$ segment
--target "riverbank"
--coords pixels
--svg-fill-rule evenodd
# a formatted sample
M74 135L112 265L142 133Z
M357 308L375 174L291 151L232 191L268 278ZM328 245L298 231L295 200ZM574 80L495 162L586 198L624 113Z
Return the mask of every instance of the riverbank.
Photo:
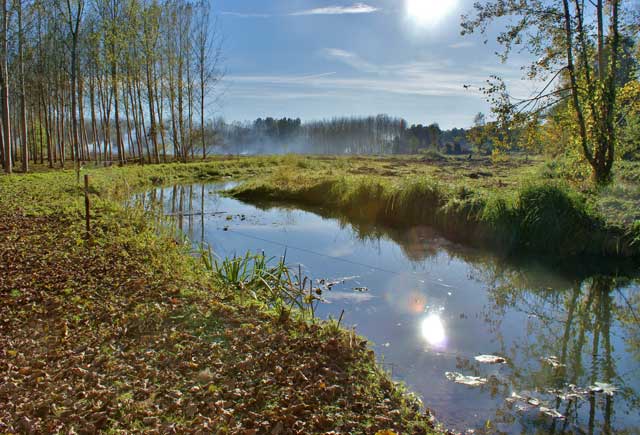
M640 167L631 164L619 165L618 178L611 186L596 190L587 182L570 181L564 178L558 165L538 160L516 159L496 164L485 158L477 161L455 158L434 161L404 158L370 159L339 158L334 160L318 158L298 161L286 168L274 171L270 176L250 180L229 192L236 198L251 201L287 201L297 204L322 208L324 213L346 216L355 222L380 223L393 226L428 225L435 227L452 240L493 249L508 254L518 251L562 257L575 256L640 257L640 184L637 178Z
M131 193L147 186L185 180L262 175L290 166L287 159L219 160L202 164L112 168L89 171L92 224L90 236L85 235L83 218L84 194L72 170L0 177L0 294L3 300L0 309L0 431L11 433L95 432L116 433L191 433L206 432L248 434L324 433L329 431L363 433L436 433L430 415L422 412L416 399L393 381L377 365L366 341L330 322L308 322L293 316L279 316L242 289L226 286L200 260L189 255L189 246L176 242L170 233L153 225L141 211L120 206Z

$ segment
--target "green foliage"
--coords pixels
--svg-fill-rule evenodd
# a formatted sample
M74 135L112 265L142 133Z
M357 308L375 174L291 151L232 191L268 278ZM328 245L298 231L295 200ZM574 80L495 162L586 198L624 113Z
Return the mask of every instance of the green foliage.
M590 236L600 222L589 215L584 200L568 189L560 185L547 183L545 184L529 185L520 190L516 207L514 211L519 225L519 243L536 251L547 252L555 252L563 254L571 254L588 244Z
M607 199L621 194L612 190L579 191L589 178L589 169L583 162L567 158L544 163L510 159L491 163L489 168L481 170L465 159L449 159L442 163L425 163L405 171L399 176L387 176L388 170L384 160L369 160L366 173L354 168L355 159L343 159L339 168L336 164L329 170L316 166L312 171L282 168L282 174L250 181L232 190L230 194L241 199L291 201L311 207L322 207L323 212L362 225L383 223L389 225L434 225L451 238L459 241L496 247L506 251L527 250L559 255L576 255L580 254L637 255L638 249L631 246L632 237L620 229L626 226L610 214L602 215ZM617 214L630 215L629 209L638 202L627 188L624 193L627 202ZM633 177L637 170L621 166L625 171L625 177ZM406 160L396 167L404 167Z
M286 256L274 262L274 258L266 258L265 253L255 254L248 252L243 256L234 256L230 258L216 259L210 249L200 247L200 254L204 267L213 274L213 280L225 287L231 288L243 298L246 293L254 300L264 304L270 309L274 310L281 316L290 316L294 307L303 318L315 319L315 309L321 300L320 296L323 292L318 288L314 288L312 281L302 275L301 270L296 274L285 262Z
M619 154L623 159L632 160L640 160L640 81L634 80L628 83L619 91L620 121L621 121L619 146L620 150Z

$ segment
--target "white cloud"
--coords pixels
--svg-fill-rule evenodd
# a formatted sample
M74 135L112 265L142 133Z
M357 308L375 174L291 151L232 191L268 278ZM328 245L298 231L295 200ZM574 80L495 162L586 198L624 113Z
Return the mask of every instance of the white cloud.
M232 76L224 78L229 81L248 82L279 84L293 85L296 84L308 84L313 83L320 79L337 74L334 72L326 72L328 73L323 73L308 75L276 75Z
M479 88L485 85L488 77L487 71L496 71L496 66L484 62L470 65L457 62L451 59L441 58L434 60L419 60L400 63L375 63L363 58L356 53L336 48L324 48L320 54L333 61L347 65L355 70L343 74L336 72L331 72L303 75L269 74L226 76L231 86L230 93L236 99L266 102L270 100L276 102L313 99L324 103L332 101L351 101L354 107L362 103L364 97L373 104L380 102L414 101L417 107L431 107L432 101L468 101L469 107L476 111L484 107L484 96ZM501 65L498 69L507 82L511 91L520 95L528 95L531 91L532 83L521 79L521 72L516 68L511 68L507 65ZM463 122L458 117L445 114L443 119L455 118L456 122L450 121L452 125ZM466 106L447 110L459 110L463 114Z
M328 58L336 60L348 65L357 70L365 72L376 72L380 70L374 65L366 61L356 54L345 50L333 48L327 48L321 51Z
M255 85L257 90L272 87L291 96L291 90L305 94L309 93L316 94L321 91L327 95L334 92L350 92L357 93L374 91L392 94L423 96L469 96L477 92L463 89L462 83L465 76L433 71L416 74L409 72L401 72L397 75L386 77L367 77L345 78L337 77L333 74L321 74L309 76L276 75L238 76L230 76L226 78L231 83L241 84L247 86Z
M331 15L354 14L365 14L378 12L381 9L364 3L356 3L350 6L332 6L310 9L292 13L288 15L295 16L318 15Z
M302 16L325 15L363 14L374 13L380 11L380 9L365 3L360 2L349 6L331 6L311 9L288 13L283 15L278 14L252 13L246 13L230 11L221 11L219 15L224 15L239 18L268 18L280 16Z

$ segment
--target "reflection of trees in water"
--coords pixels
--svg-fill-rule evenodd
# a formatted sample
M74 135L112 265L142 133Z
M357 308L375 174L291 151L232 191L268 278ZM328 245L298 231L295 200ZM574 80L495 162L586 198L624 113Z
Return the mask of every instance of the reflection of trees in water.
M486 317L498 345L511 362L506 373L505 386L495 392L547 391L543 395L550 405L566 416L566 421L540 417L522 419L526 433L553 434L585 433L589 434L640 433L640 423L637 416L640 412L640 393L632 381L640 376L640 291L630 289L634 282L609 272L594 276L594 266L563 265L552 270L547 264L524 259L506 259L475 249L470 249L447 241L429 227L394 228L346 218L335 211L301 206L295 208L310 211L323 217L337 219L342 227L350 227L359 241L375 243L382 239L393 240L411 262L422 263L444 252L448 257L462 260L472 268L471 277L490 286L491 307L487 307ZM169 223L175 231L186 235L192 240L204 241L205 203L205 186L177 186L155 189L133 198L160 219L170 214ZM598 394L562 400L551 394L551 390L563 390L570 384L586 388L597 382L613 383L618 389L613 396ZM503 335L511 333L503 321L513 311L527 314L526 336L513 341ZM496 414L496 422L503 421L510 425L514 421L513 412L506 404ZM541 363L541 358L556 355L561 366L557 368ZM260 209L282 208L282 204L253 204ZM207 208L215 207L217 195L207 197ZM621 355L633 369L619 369ZM201 219L199 234L195 234L194 217ZM624 348L614 348L613 343L618 338L624 342ZM622 421L625 413L630 413L626 423L634 427L624 427Z
M636 385L630 385L638 375L639 366L620 374L616 362L626 351L638 355L638 328L637 313L640 305L637 291L629 290L630 280L599 275L577 281L565 290L544 288L532 290L526 285L526 276L519 274L514 283L504 278L491 291L496 316L501 317L505 311L517 310L528 314L531 323L528 327L529 335L520 341L502 344L502 352L511 358L513 368L506 378L514 392L529 391L541 391L550 404L568 418L564 420L534 419L530 422L538 433L586 433L591 434L640 433L640 424L637 417L631 418L627 428L620 418L617 428L615 416L627 413L637 416L640 411L639 392ZM563 400L552 393L566 390L570 384L585 389L598 382L616 385L617 390L613 396L600 393L588 393ZM621 338L627 347L614 355L611 336ZM560 365L556 368L539 362L551 355L557 356ZM506 405L498 414L499 420L510 414Z
M168 228L178 237L185 237L194 242L204 242L205 232L205 184L199 185L174 185L170 187L160 187L133 196L132 203L142 207L157 223L161 223ZM215 206L218 201L214 195L210 201ZM196 218L200 218L200 227L196 228Z

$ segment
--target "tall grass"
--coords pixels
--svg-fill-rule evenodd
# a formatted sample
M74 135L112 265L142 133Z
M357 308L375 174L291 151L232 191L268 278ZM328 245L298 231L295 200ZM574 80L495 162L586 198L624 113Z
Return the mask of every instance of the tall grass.
M297 272L286 264L286 254L278 259L266 257L264 253L256 254L249 252L242 256L235 256L228 258L217 259L209 247L200 246L200 254L204 267L212 273L213 279L223 286L232 290L242 297L248 295L254 300L264 304L278 313L281 319L288 318L294 310L304 318L314 321L316 308L321 299L321 289L313 287L313 282L303 274L300 266Z
M253 181L237 187L231 194L240 199L290 201L315 207L322 207L323 214L346 217L356 223L376 223L394 226L419 225L432 225L454 240L479 245L488 245L505 252L530 251L555 255L581 255L639 256L640 251L638 230L626 231L607 225L597 210L590 206L584 195L569 187L563 181L547 179L543 182L525 181L517 189L472 190L462 182L446 185L429 177L407 177L392 180L373 176L334 176L310 177L306 175L289 173L285 181L276 177Z

